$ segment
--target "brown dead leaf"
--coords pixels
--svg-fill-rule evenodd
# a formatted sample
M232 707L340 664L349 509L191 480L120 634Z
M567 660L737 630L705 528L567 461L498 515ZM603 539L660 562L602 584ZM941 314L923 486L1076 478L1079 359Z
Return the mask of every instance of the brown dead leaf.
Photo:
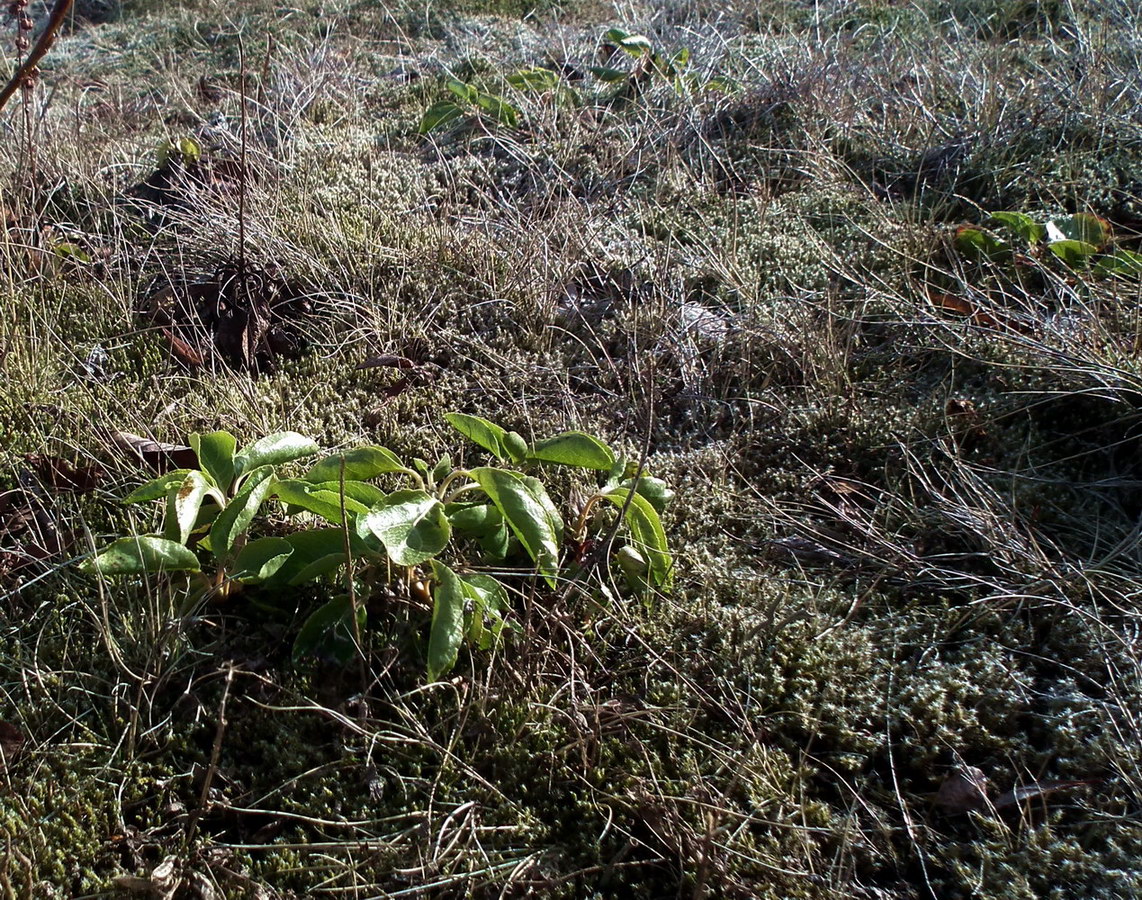
M304 352L305 342L300 325L313 312L309 296L296 285L272 271L241 260L231 259L211 274L193 282L179 280L156 289L148 298L141 311L142 315L161 328L174 356L190 367L203 366L206 355L214 351L233 367L257 373L275 371L278 357L295 358Z
M359 369L382 367L395 368L403 370L415 369L417 364L407 357L394 355L380 355L367 358L354 368Z
M74 536L61 530L50 508L51 498L29 470L23 469L17 474L22 488L0 493L0 580L8 580L57 556L74 543Z
M190 369L196 369L201 367L206 363L202 353L178 336L175 332L168 328L162 328L161 331L170 346L171 354Z
M982 327L995 328L1002 327L1003 323L997 318L986 311L980 309L978 305L960 296L941 292L929 291L929 298L933 306L939 311L957 316L968 318L974 324Z
M409 376L406 376L394 382L381 390L380 394L384 397L386 402L402 394L416 383L415 379Z
M122 449L142 462L149 468L160 474L174 469L185 468L196 468L198 464L197 456L189 446L164 443L132 433L123 431L116 431L111 435L114 442Z
M954 812L964 812L983 809L990 805L987 795L988 779L982 770L976 767L964 767L951 772L946 776L934 798L936 804Z
M96 465L77 466L67 460L58 457L39 454L26 454L24 459L32 469L42 485L56 492L89 493L95 490L100 483L103 475L102 469Z
M174 897L183 881L178 860L173 856L168 856L152 870L148 878L131 875L118 875L114 880L115 886L124 891L149 895L156 900L169 900Z
M25 736L20 729L8 722L0 720L0 773L4 772L8 766L14 762L22 750L26 740Z
M196 93L199 98L205 101L214 103L220 101L223 97L225 93L223 87L216 78L212 78L204 74L199 79L196 88Z
M1058 791L1099 784L1102 780L1097 778L1080 780L1033 782L1026 785L1022 785L1005 792L997 797L994 802L995 808L1002 808L1049 795Z
M993 799L988 797L989 781L981 769L974 767L963 767L948 774L935 795L934 802L952 812L967 812L988 809L995 810L1013 806L1063 790L1100 783L1101 779L1032 782L1004 792Z

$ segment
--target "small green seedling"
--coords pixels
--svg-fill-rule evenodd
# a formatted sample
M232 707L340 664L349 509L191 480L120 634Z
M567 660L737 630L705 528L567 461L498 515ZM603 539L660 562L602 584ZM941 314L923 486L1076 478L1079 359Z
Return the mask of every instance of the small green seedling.
M658 78L670 84L676 93L683 94L688 91L706 89L730 93L736 86L731 78L721 75L704 78L690 69L692 51L684 47L672 54L654 47L647 37L614 26L603 35L603 47L613 47L612 59L607 65L590 67L590 72L600 82L620 85L620 92L633 90L653 78ZM619 65L622 57L615 58L619 53L631 58L633 62L625 66Z
M518 128L521 112L503 97L483 90L475 85L452 78L445 83L453 97L431 105L422 116L418 129L419 134L425 134L460 124L472 125L481 122L512 128Z
M660 515L672 494L661 480L645 475L596 437L575 430L530 443L521 436L478 416L453 413L445 421L495 459L492 465L456 467L447 455L431 466L421 459L408 465L384 446L364 446L326 456L297 478L284 478L278 467L317 454L316 443L292 431L269 436L238 453L234 436L222 431L189 438L201 467L175 471L150 481L125 498L128 503L162 500L166 507L161 534L122 537L84 563L87 570L108 576L182 572L194 597L225 600L251 584L281 590L346 574L367 588L396 567L412 595L423 592L433 607L426 662L430 680L439 678L454 666L462 642L487 650L499 640L510 612L509 588L520 578L537 578L551 590L580 565L582 550L607 523L598 511L609 506L621 514L626 540L615 541L616 561L632 590L641 593L670 588L674 567ZM367 624L365 606L353 603L351 593L334 597L311 615L294 640L295 658L316 653L344 660L357 650L353 637ZM570 533L542 481L527 472L555 465L596 473L596 488L579 512ZM287 516L307 515L319 524L283 534L250 537L265 502L276 501Z

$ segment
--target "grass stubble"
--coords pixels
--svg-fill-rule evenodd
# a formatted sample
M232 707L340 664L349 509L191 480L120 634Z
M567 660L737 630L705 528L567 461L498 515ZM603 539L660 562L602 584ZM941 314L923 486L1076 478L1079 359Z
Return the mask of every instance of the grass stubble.
M1140 224L1138 19L1130 5L948 0L849 3L399 4L134 3L115 24L75 28L54 47L36 90L4 114L0 485L31 491L26 453L100 464L104 481L92 496L34 490L49 520L85 553L109 535L152 528L151 513L114 504L143 475L108 436L122 430L179 442L189 431L229 428L243 441L283 427L313 434L327 447L371 440L428 460L453 447L440 413L472 411L527 434L581 426L638 455L679 493L666 525L679 563L676 591L645 605L587 590L518 597L519 635L492 653L464 655L451 682L422 683L423 618L397 595L373 599L364 697L357 671L289 663L290 635L317 597L303 594L275 613L254 605L183 609L169 583L95 583L61 559L2 583L0 715L28 738L0 779L0 887L9 896L286 896L1048 898L1142 896L1139 615L1139 288L1136 280L1074 278L1047 264L1024 277L959 259L948 243L952 226L1004 207L1041 215L1090 210L1111 220L1124 247L1136 247ZM157 203L139 199L159 145L189 135L212 162L244 153L242 252L310 299L306 353L255 377L212 357L188 369L139 312L160 288L206 278L238 250L238 202L232 178L185 178ZM613 23L692 50L696 70L733 75L738 92L678 94L657 83L620 102L584 78L581 107L520 95L525 127L414 133L447 74L489 83L525 65L564 65L569 79L598 61L599 34ZM933 800L946 775L978 767L999 791L1028 787L1025 803L964 813ZM382 351L413 357L425 375L391 398L388 373L355 366ZM975 313L956 318L932 294L965 297ZM1033 786L1071 779L1096 783L1038 796Z

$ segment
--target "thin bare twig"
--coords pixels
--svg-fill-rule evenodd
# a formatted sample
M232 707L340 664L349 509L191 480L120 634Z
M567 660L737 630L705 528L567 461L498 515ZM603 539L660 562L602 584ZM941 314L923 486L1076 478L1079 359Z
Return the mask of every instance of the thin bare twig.
M17 90L31 78L35 70L54 42L63 23L73 4L73 0L56 0L46 26L28 56L16 71L0 93L0 112L5 107Z

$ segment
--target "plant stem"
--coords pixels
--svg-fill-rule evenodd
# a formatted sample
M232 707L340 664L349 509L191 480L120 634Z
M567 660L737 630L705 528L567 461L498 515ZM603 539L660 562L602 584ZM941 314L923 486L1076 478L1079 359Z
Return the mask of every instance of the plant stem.
M361 687L361 701L357 707L363 720L365 713L365 698L369 685L367 659L363 645L358 613L358 602L355 589L353 563L345 498L345 454L340 456L340 470L339 474L340 486L339 495L343 544L346 561L346 588L350 603L353 639L357 649Z
M214 778L217 773L223 739L227 725L226 709L235 670L232 660L228 665L224 688L219 708L218 723L209 763L204 779L198 805L191 813L184 841L184 850L189 850L195 836L199 819L209 803L209 796Z
M4 108L21 85L28 79L54 42L65 18L72 7L73 0L56 0L45 29L27 57L0 92L0 111Z

